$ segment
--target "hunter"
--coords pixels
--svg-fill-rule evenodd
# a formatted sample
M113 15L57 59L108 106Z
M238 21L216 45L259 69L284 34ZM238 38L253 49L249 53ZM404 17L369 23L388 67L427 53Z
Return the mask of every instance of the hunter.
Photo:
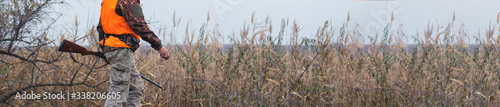
M121 107L125 105L128 107L139 107L144 93L144 84L136 67L133 56L134 51L139 47L139 43L141 38L146 41L156 50L160 53L160 57L166 60L169 58L169 51L160 43L162 42L149 28L145 21L140 2L140 0L102 0L100 18L97 28L99 35L99 39L103 53L111 65L110 72L110 84L108 92L121 95L118 99L107 99L105 103L105 107Z

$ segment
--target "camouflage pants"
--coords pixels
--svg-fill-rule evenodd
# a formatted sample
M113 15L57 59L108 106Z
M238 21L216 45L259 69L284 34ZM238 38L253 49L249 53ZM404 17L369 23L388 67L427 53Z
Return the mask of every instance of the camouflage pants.
M139 107L140 105L144 90L144 84L140 76L139 72L135 66L135 64L133 56L133 52L129 49L117 49L117 50L106 52L105 55L108 60L111 64L110 75L110 84L109 88L108 93L119 93L120 97L119 99L107 99L105 103L105 107L121 107L125 104L128 107Z

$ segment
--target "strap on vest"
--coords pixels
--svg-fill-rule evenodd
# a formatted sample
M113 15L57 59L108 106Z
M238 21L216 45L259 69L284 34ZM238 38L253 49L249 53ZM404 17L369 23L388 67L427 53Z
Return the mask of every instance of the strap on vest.
M106 38L109 38L111 36L117 37L118 39L128 45L133 52L135 52L135 51L139 46L139 44L140 40L130 35L121 35L109 34L105 34L105 39L103 41L103 47L106 41ZM104 52L104 47L103 50Z
M101 51L104 52L104 48L106 41L107 36L105 36L105 38L103 40L103 44L101 46Z

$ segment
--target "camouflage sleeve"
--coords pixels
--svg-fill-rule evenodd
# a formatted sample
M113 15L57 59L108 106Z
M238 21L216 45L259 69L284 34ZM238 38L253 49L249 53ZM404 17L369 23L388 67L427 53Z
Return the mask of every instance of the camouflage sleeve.
M140 2L137 0L119 0L118 5L117 3L117 8L119 8L122 16L123 16L132 30L144 40L151 44L151 47L155 49L155 50L159 50L162 46L161 41L149 28L142 14L142 10L140 7Z
M102 26L101 21L99 18L99 22L96 28L98 32L99 38L98 36L99 39L97 40L102 41L100 40L104 39L104 34L105 34L103 29Z

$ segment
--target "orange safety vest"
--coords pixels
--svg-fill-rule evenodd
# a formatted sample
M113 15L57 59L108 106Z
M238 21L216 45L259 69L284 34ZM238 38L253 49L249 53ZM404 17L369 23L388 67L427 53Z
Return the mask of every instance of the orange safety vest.
M116 5L117 7L118 0L103 0L101 8L101 13L100 18L102 26L103 29L106 35L130 35L135 37L139 39L140 41L140 36L134 33L125 20L124 17L118 15L115 11ZM106 38L100 41L100 43L102 46L105 39L105 44L105 46L116 47L131 48L125 42L121 41L118 37L113 36L105 37Z

